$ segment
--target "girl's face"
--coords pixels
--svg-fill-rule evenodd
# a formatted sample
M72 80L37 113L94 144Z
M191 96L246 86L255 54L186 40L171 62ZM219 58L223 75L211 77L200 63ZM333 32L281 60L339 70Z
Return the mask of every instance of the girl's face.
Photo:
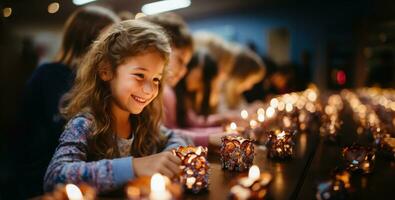
M184 77L187 71L187 65L192 56L192 51L188 48L177 48L173 47L170 55L169 62L169 72L166 79L166 83L173 87L180 81L182 77Z
M133 114L139 114L158 94L160 84L162 77L165 62L159 53L151 52L129 58L122 64L116 68L115 76L109 81L115 109L124 111Z

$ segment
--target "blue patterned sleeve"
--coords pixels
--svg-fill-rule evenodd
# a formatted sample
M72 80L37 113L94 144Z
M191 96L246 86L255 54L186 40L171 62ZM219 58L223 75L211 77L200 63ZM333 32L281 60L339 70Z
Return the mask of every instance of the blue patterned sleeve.
M44 191L50 191L58 183L74 183L85 182L95 187L100 192L110 191L118 187L127 182L127 180L132 179L134 175L132 164L132 157L127 157L115 159L105 159L97 161L87 161L87 154L88 149L87 142L87 136L92 133L92 120L83 116L79 116L70 120L59 140L59 144L51 161L47 169L44 179Z
M165 148L162 150L164 151L176 148L180 146L194 145L191 139L185 136L179 134L170 129L166 128L163 125L160 129L162 134L167 138L167 142Z

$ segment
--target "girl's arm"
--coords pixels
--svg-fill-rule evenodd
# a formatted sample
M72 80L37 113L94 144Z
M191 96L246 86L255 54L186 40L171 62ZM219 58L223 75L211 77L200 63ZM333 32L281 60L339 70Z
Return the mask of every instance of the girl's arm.
M47 169L44 179L44 190L47 191L51 190L57 183L74 183L85 182L95 187L99 192L108 191L116 188L127 182L127 180L132 179L134 176L132 161L133 161L132 157L127 157L115 159L104 159L102 160L89 162L87 159L87 137L92 131L92 121L83 116L79 116L70 120L59 140L59 145Z
M167 137L167 142L165 148L162 150L164 151L176 148L180 146L185 146L193 144L193 143L189 138L182 135L174 132L173 130L165 128L163 125L160 129L161 133L166 137Z

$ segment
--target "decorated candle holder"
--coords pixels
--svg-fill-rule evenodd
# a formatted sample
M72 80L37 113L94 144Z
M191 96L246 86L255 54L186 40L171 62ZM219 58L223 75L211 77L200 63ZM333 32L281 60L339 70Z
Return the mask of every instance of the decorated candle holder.
M229 199L236 199L234 200L243 199L262 199L266 196L267 192L267 187L271 181L272 177L273 176L269 173L260 173L260 172L259 168L255 165L253 165L250 169L247 177L245 174L244 174L237 177L235 181L231 181L233 182L230 190Z
M333 177L329 180L322 182L317 185L316 199L321 200L329 200L348 199L349 197L349 193L348 189L350 188L350 174L346 171L340 171L336 173L335 173Z
M368 147L365 147L358 145L355 144L350 146L343 149L343 156L346 162L347 169L351 171L359 171L365 174L371 173L373 171L375 162L375 152L372 148Z
M221 156L221 160L222 168L231 170L242 171L246 170L252 165L254 157L254 148L253 141L239 136L234 136L229 135L221 137L221 141L222 141L220 150Z
M326 140L324 141L332 142L334 143L339 141L340 138L339 131L341 127L342 123L338 118L338 116L332 115L333 116L324 115L321 122L320 133L320 135Z
M62 200L77 199L92 200L96 199L96 190L92 187L86 183L82 183L77 185L71 184L60 184L56 185L53 191L49 193L44 194L42 198L40 199L45 200Z
M125 185L125 190L126 196L128 200L154 199L158 199L155 197L160 197L159 199L168 200L177 200L182 198L182 192L183 194L182 186L176 182L172 182L169 178L165 176L161 176L160 174L154 174L152 177L148 176L142 176L128 182L126 186Z
M200 192L202 190L207 189L208 185L209 165L207 158L208 148L200 146L196 147L190 146L184 147L179 147L172 152L181 159L181 167L182 171L180 175L180 181L186 189L196 193Z
M268 141L266 145L268 152L267 154L269 158L276 159L283 159L292 158L294 150L295 143L293 141L293 136L296 132L294 131L291 135L291 132L285 131L280 132L278 129L277 131L273 131L269 132L269 136Z

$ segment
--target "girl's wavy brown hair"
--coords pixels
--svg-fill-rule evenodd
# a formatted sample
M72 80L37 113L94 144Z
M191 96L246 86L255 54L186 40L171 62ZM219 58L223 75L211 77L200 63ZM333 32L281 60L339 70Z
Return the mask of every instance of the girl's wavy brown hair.
M94 123L93 128L93 134L88 137L89 156L93 159L113 158L120 157L117 145L117 138L113 128L114 118L111 111L111 105L112 97L110 88L108 82L102 80L99 75L99 71L104 67L108 67L112 70L112 74L115 74L116 68L129 58L151 52L156 52L160 54L166 62L167 65L169 55L171 50L169 40L161 27L145 22L134 20L127 20L114 25L101 35L98 40L93 43L92 47L85 56L83 61L77 72L75 84L71 90L63 96L61 103L61 112L67 120L81 113L87 113L92 114ZM152 154L156 152L158 148L162 148L164 144L164 140L159 133L159 124L162 113L162 84L160 84L158 96L148 105L144 109L140 114L136 115L131 114L130 120L134 131L134 139L131 150L131 155L138 157Z

